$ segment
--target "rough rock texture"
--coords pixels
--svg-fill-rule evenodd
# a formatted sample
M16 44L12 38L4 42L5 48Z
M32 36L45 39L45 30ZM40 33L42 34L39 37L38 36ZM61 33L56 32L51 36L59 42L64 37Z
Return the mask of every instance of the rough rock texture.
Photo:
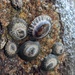
M75 75L75 13L74 2L70 0L56 0L55 5L56 10L59 14L61 21L64 26L64 33L63 40L66 50L66 52L70 53L68 54L68 58L69 59L65 60L64 64L65 63L64 69L61 71L63 75Z
M4 49L2 50L1 48L0 53L0 75L7 75L5 74L10 75L55 75L55 74L59 75L58 68L59 68L59 64L56 68L55 67L53 71L45 72L40 69L40 66L41 62L45 56L46 56L52 52L51 46L52 47L54 43L59 41L62 42L61 36L62 37L61 33L63 32L63 28L59 22L59 17L56 11L54 11L52 7L53 6L53 2L52 4L51 0L23 0L23 6L21 10L19 11L15 10L12 6L10 1L12 0L0 0L0 21L2 24L4 31L5 32L3 37L6 37L8 42L8 40L12 40L10 36L9 36L7 32L8 32L7 27L11 21L13 17L18 17L23 19L29 24L27 25L31 25L31 23L34 19L36 17L40 15L41 15L45 14L50 16L52 19L52 29L50 33L45 38L38 40L40 42L41 46L41 52L38 57L34 60L30 62L25 61L21 59L20 59L18 55L14 56L16 57L11 59L6 57L4 53ZM64 54L58 57L58 59L60 60L60 64L63 60L64 56ZM30 37L26 37L28 38L18 43L20 45L26 41L30 39L27 39ZM17 42L16 40L15 42Z

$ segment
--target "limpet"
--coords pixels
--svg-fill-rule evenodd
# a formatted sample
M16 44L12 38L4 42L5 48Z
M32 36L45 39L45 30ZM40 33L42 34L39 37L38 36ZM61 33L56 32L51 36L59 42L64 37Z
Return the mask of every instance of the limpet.
M34 59L39 55L40 51L40 46L39 42L28 41L26 42L20 46L19 51L19 56L23 59L29 61L33 60Z
M13 18L12 22L8 25L8 31L10 35L11 35L13 39L18 40L18 41L24 39L27 35L27 24L23 19L19 18L15 18L17 17Z
M51 23L51 18L47 15L41 15L37 17L32 21L30 28L29 26L29 32L30 36L35 37L33 38L39 39L44 37L50 32L52 24Z

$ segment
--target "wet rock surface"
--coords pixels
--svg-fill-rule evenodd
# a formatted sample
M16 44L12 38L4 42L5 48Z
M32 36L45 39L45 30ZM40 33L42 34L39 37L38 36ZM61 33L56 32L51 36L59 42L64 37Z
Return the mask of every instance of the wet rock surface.
M59 19L60 21L58 13L53 9L53 4L55 4L50 1L52 0L23 0L23 8L22 6L21 10L18 11L14 9L11 5L11 4L10 0L0 0L0 22L1 22L3 27L6 28L10 23L13 17L16 17L24 19L28 24L30 26L32 21L38 16L41 15L45 14L50 16L52 19L52 25L51 32L44 38L40 40L37 40L40 42L41 46L41 52L39 56L34 60L30 62L28 62L24 60L23 60L17 55L13 58L7 58L7 56L5 56L4 51L4 47L1 51L0 49L0 74L3 75L12 75L10 74L15 75L57 75L55 74L60 75L59 71L58 73L59 65L59 64L55 67L53 71L47 71L49 72L43 71L41 70L40 66L41 62L44 58L46 56L52 52L52 49L51 49L53 45L56 42L60 42L58 41L62 42L62 37L64 30L63 32L63 27L61 23L60 24ZM58 59L60 60L60 64L63 60L64 62L65 53L62 55L58 56ZM26 39L16 43L20 44L19 45L19 46L23 43L29 40L30 38L28 35ZM6 35L7 39L8 40L12 38L8 35L7 30L6 29L6 32L4 34Z
M21 9L23 5L23 1L21 0L11 0L11 4L16 10Z

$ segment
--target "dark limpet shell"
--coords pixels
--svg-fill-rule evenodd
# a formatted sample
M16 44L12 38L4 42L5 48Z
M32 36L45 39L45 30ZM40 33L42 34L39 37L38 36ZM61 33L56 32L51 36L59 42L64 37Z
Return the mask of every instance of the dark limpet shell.
M64 47L62 43L61 42L57 42L53 45L52 49L52 53L58 55L65 53L64 52Z
M39 55L40 51L40 46L39 42L36 42L28 41L22 45L21 46L19 49L19 56L23 59L29 61L33 60Z
M47 15L41 15L37 17L32 21L31 26L30 28L29 26L29 34L33 36L32 37L36 38L37 39L43 38L44 37L49 33L51 29L51 24L52 26L51 22L51 18Z
M7 57L14 57L17 53L18 52L17 48L17 44L15 42L9 41L8 41L5 47L5 53Z
M57 65L58 64L58 60L56 56L52 54L49 54L49 55L45 57L41 64L41 69L45 71L49 71L54 69Z
M19 9L21 9L23 5L23 1L21 0L11 0L11 3L14 8L18 10Z
M8 24L8 31L9 33L12 37L13 38L16 40L20 40L24 39L27 35L27 24L23 19L19 18L13 18L12 22L11 22L9 26Z

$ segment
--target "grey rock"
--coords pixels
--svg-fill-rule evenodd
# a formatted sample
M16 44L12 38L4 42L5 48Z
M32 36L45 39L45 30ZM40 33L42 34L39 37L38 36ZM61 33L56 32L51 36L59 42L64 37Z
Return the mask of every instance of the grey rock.
M58 10L58 12L60 15L61 22L63 23L64 27L64 33L63 40L65 48L67 53L69 53L68 60L69 58L69 62L66 64L69 64L70 70L67 70L68 74L69 75L75 75L75 45L74 47L75 43L75 11L74 2L71 0L56 0L55 5L55 6Z

